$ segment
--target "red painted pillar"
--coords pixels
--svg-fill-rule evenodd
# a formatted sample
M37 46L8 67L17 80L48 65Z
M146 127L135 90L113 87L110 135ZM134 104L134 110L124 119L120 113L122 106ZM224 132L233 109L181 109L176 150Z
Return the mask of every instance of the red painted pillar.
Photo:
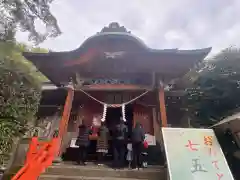
M58 137L60 141L59 148L60 148L59 151L59 156L61 153L61 149L60 151L61 147L60 149L62 143L62 139L64 135L66 132L68 124L71 111L72 107L72 104L74 96L74 89L70 87L68 87L67 90L67 96L64 107L63 112L62 118L61 118L59 126L59 132Z
M165 94L163 85L161 85L159 91L159 95L160 109L160 113L161 117L162 127L167 127L167 123L168 125L167 120L166 106L165 101Z

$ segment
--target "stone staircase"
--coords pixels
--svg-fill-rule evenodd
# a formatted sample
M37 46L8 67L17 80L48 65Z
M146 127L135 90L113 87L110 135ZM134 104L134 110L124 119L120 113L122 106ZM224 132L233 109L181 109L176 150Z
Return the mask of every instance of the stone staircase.
M42 180L167 180L167 172L166 168L159 166L153 166L139 171L135 170L130 170L126 169L120 170L115 170L110 168L106 166L98 166L94 165L80 166L68 164L61 164L57 165L54 165L48 168L45 173L41 175L39 179Z

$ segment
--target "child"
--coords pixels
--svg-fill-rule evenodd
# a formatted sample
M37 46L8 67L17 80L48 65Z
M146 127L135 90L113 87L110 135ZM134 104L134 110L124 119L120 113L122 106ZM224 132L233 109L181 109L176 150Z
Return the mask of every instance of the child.
M147 164L148 166L147 161L148 152L147 154L148 144L146 140L144 140L143 147L142 155L143 161L142 160L143 165L142 163L143 168L147 168Z
M133 158L133 154L132 145L133 144L129 143L127 145L127 150L128 150L127 154L127 158L126 158L128 162L128 166L130 170Z
M101 125L99 119L96 117L94 117L92 121L91 132L92 137L93 137L97 138L98 136L98 132Z

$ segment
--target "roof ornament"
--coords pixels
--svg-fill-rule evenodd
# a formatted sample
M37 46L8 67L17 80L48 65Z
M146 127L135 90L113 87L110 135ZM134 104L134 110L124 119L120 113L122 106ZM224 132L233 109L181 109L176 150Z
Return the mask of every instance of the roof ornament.
M74 84L71 79L70 82L64 87L74 90Z
M79 74L80 73L75 73L75 85L78 87L82 87L85 81Z
M124 26L120 26L119 23L115 22L113 22L108 25L110 26L105 27L101 30L102 31L98 33L109 33L114 32L127 33L131 33L131 32L127 30Z
M162 81L159 82L160 88L163 88L165 92L166 91L170 91L173 87L173 84L166 84Z
M119 52L104 52L106 58L108 59L109 58L113 59L124 56L126 52L122 51L117 51Z

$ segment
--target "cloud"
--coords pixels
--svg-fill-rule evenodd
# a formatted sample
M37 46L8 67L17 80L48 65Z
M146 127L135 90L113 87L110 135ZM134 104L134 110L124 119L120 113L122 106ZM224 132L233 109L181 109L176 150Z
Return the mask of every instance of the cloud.
M49 39L39 46L58 51L68 50L72 50L80 46L84 40L93 35L111 22L118 22L123 25L135 35L142 39L149 47L156 48L174 48L187 49L202 48L212 46L213 52L217 52L231 45L240 46L240 22L238 19L240 16L240 1L238 0L175 0L112 0L91 0L87 1L73 0L55 0L51 6L51 10L57 18L63 34L55 39ZM18 32L17 37L19 41L27 42L27 34Z

